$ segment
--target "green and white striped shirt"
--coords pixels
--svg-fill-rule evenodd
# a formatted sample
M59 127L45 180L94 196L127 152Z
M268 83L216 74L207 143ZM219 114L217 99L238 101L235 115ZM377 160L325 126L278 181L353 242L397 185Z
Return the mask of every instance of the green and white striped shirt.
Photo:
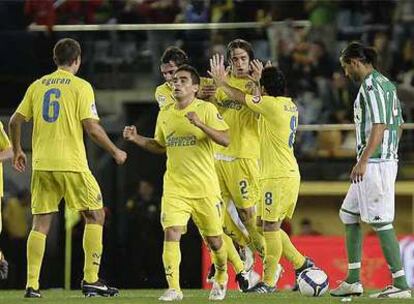
M386 124L387 128L384 132L382 143L379 145L370 159L371 161L392 160L398 160L399 128L403 123L402 111L399 99L398 99L395 85L388 79L377 71L375 70L363 80L356 99L354 103L354 119L356 127L357 153L357 159L360 158L367 144L373 124Z

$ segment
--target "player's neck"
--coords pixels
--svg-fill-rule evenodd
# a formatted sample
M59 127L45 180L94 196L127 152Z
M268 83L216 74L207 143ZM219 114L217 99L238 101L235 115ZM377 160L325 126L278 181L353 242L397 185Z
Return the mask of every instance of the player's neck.
M364 66L361 70L361 75L360 73L361 79L362 80L363 80L374 71L374 69L372 65L366 65L368 66Z
M180 110L183 109L184 109L189 105L190 105L195 98L194 96L188 96L190 97L186 97L180 100L177 99L176 102L176 108Z
M61 70L68 72L74 75L75 75L75 68L71 66L68 66L64 65L66 66L58 66L58 69Z

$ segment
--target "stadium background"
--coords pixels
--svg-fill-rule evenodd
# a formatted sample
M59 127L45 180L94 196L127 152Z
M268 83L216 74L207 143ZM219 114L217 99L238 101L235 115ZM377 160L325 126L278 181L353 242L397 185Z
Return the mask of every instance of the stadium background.
M206 74L208 58L216 52L224 52L228 41L239 37L251 41L258 59L270 59L286 73L290 93L300 107L300 124L310 126L298 132L295 148L303 179L302 188L294 220L284 225L287 232L314 248L314 244L324 241L319 249L328 251L327 244L338 244L339 254L344 251L341 240L334 237L344 235L337 213L347 187L349 171L354 161L354 135L342 125L323 131L319 124L346 124L352 122L352 106L357 86L345 80L337 60L339 52L349 41L360 40L376 48L380 56L378 69L396 82L406 121L413 124L414 104L414 3L410 1L331 1L315 0L293 1L253 1L231 0L192 1L178 0L25 0L0 1L0 87L1 91L0 118L5 125L20 101L28 85L38 77L55 70L51 55L54 42L63 37L72 37L80 40L83 50L80 76L90 81L95 89L97 106L103 125L113 139L127 148L128 162L122 167L116 167L111 158L87 139L86 143L90 165L102 188L108 218L105 226L104 253L101 271L104 277L120 288L165 288L161 259L162 233L159 221L159 209L165 158L147 153L122 142L121 131L125 124L134 124L145 136L153 133L158 108L153 96L156 85L161 83L158 63L163 50L172 43L183 48L202 75ZM30 225L29 190L30 174L18 175L5 163L5 195L2 206L4 221L0 244L11 265L10 278L0 284L2 288L23 288L25 280L25 243ZM402 136L396 206L396 231L401 236L413 234L414 190L414 133L408 129ZM41 280L43 288L64 286L65 232L63 209L49 236ZM192 225L182 242L181 280L184 287L196 288L202 286L201 240ZM76 223L72 231L72 287L79 287L83 262L82 241L82 223ZM24 146L30 156L31 126L24 128ZM367 265L372 271L385 264L374 256ZM405 256L410 256L412 239L404 239ZM335 261L327 254L339 271L344 271L344 261Z

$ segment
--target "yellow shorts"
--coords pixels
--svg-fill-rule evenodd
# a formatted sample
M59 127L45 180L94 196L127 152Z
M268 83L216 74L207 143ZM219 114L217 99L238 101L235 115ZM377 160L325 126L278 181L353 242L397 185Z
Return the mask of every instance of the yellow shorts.
M235 205L238 209L244 209L252 207L256 205L259 199L258 195L259 191L258 178L259 180L259 168L257 160L249 159L236 159L232 161L216 160L215 163L216 171L218 176L223 199L229 197L234 201Z
M291 218L294 212L298 196L300 184L300 176L296 177L289 177L273 179L265 179L260 181L261 189L261 203L258 211L258 215L261 216L262 220L274 222L281 221L285 218Z
M161 204L161 222L163 229L170 227L177 226L186 227L189 219L191 217L198 228L202 236L217 236L223 233L221 221L222 204L220 198L217 196L202 198L191 198L176 196L163 196Z
M31 191L32 195L31 204L33 214L41 214L57 212L60 201L64 199L69 208L79 211L90 210L97 210L103 207L102 197L100 189L98 184L91 172L48 171L44 171L34 170L32 174L31 187Z

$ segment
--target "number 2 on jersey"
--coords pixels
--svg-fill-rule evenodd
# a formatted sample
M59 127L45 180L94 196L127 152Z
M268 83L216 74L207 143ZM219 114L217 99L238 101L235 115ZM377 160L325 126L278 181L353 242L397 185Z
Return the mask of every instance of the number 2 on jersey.
M297 127L297 120L296 116L292 116L290 122L290 132L288 144L290 148L292 148L295 140L295 136Z
M59 115L60 107L59 103L59 99L61 95L61 91L59 89L53 88L47 91L44 96L43 101L42 115L43 119L47 122L55 122L57 119ZM52 108L53 113L50 116L50 108Z

